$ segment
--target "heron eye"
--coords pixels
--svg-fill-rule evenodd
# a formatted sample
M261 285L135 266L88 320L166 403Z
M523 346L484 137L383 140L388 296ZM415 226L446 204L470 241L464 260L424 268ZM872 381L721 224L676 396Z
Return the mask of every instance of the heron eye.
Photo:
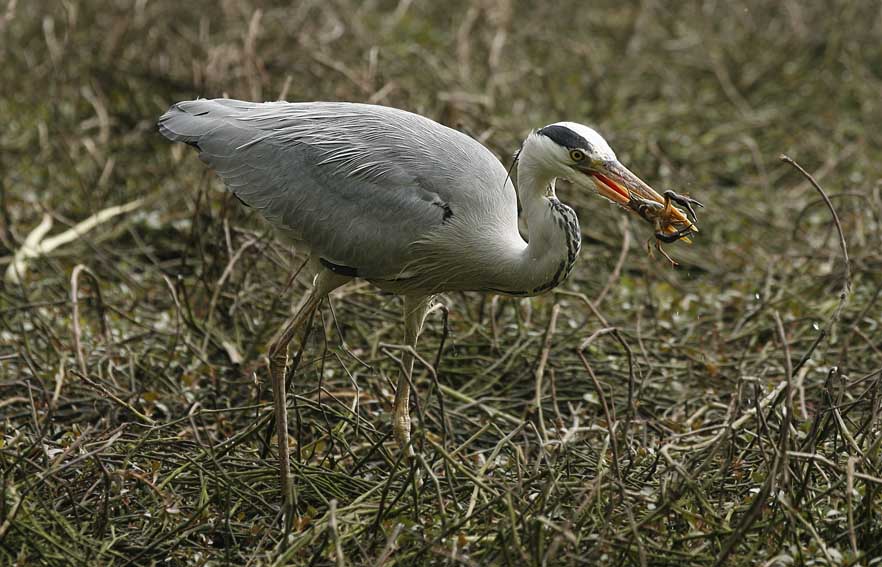
M572 160L577 162L582 161L585 157L584 153L582 151L578 150L571 150L569 154Z

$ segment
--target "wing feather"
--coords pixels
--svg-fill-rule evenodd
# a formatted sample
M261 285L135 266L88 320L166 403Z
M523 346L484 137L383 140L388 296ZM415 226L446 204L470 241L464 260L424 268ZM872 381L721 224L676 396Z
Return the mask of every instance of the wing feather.
M486 208L498 221L498 208L515 209L515 195L504 168L491 152L472 138L416 114L380 106L346 103L253 103L225 99L209 100L203 99L176 103L160 118L158 126L164 137L196 146L201 159L214 169L237 197L330 262L357 269L359 274L369 278L393 278L414 262L412 244L426 237L460 209L474 213Z

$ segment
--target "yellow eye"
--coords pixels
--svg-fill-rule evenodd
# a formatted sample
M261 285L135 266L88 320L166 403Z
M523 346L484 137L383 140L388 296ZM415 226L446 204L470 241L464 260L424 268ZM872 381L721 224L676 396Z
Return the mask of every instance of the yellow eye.
M577 162L582 161L585 157L584 153L582 151L578 150L571 150L569 154L572 160Z

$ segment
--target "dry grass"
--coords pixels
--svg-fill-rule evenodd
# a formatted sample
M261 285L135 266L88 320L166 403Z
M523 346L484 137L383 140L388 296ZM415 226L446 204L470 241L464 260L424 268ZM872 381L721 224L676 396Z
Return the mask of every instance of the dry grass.
M437 2L184 2L167 0L42 3L1 0L0 5L0 266L4 271L46 213L54 236L102 209L144 198L144 203L31 260L22 281L0 287L0 563L22 565L502 564L533 565L870 565L882 555L882 250L882 101L882 15L874 2L620 3ZM561 291L524 302L467 294L448 294L449 335L442 352L443 310L432 313L419 349L438 376L424 366L417 375L419 460L412 468L403 463L390 439L390 408L401 339L400 302L365 285L348 285L322 309L297 371L291 420L300 520L286 539L281 528L275 463L265 433L271 402L262 356L268 340L301 296L303 284L285 285L301 259L227 195L188 150L172 147L154 132L154 120L173 100L222 95L254 99L340 99L379 102L415 110L465 130L508 159L527 130L563 118L593 123L608 135L623 162L657 186L688 191L708 204L696 244L670 247L683 266L674 269L645 253L646 226L628 223L595 198L560 191L581 216L585 237L581 262ZM840 218L850 257L851 293L838 314L846 267L829 209L804 177L777 158L788 153L819 179Z

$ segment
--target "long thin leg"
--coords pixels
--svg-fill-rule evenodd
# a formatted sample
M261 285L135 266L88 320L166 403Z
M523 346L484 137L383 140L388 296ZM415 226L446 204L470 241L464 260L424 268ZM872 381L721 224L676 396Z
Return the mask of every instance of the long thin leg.
M411 419L409 413L410 391L410 384L414 361L412 351L405 351L402 358L403 371L399 378L394 403L393 429L400 448L405 451L408 458L415 455L411 442ZM404 296L405 345L415 348L431 298L431 296Z
M286 529L290 528L294 513L294 488L293 477L290 471L290 457L287 439L288 426L287 419L287 391L285 379L289 344L300 328L309 320L322 300L331 291L350 279L322 270L316 277L314 285L303 305L288 322L269 346L267 355L274 399L274 409L277 432L277 441L279 449L280 483L283 496L284 514Z
M287 323L284 329L272 343L267 354L272 383L278 450L280 482L283 498L283 507L286 530L290 527L294 513L294 492L293 477L290 471L290 458L287 434L288 429L285 378L285 371L287 363L287 346L297 331L315 310L321 300L314 288L305 304L301 308Z

